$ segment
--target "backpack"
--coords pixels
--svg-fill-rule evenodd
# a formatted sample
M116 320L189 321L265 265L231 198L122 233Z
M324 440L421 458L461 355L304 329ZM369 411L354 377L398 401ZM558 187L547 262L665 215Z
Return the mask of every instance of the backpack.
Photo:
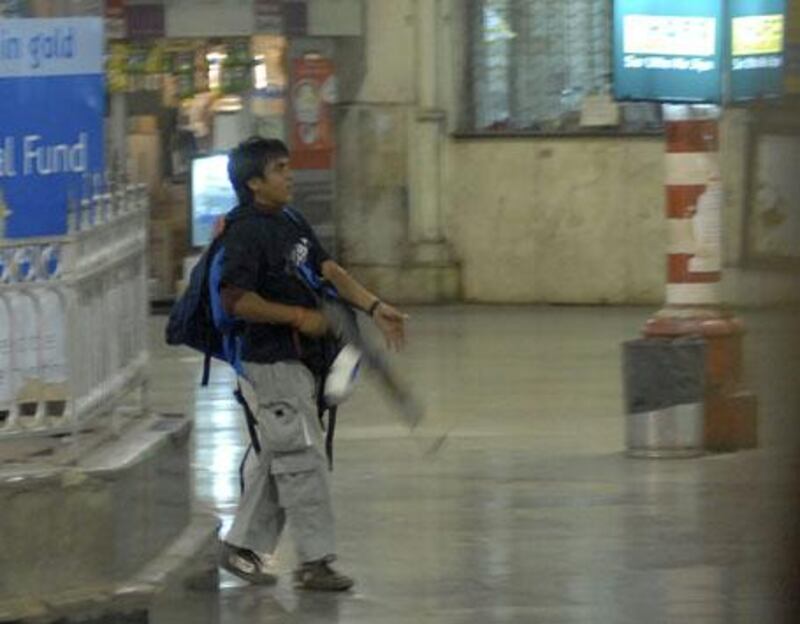
M227 362L241 374L241 361L236 357L239 353L238 347L237 322L225 314L220 297L213 294L211 274L216 271L218 286L222 257L221 237L216 237L204 251L192 270L185 291L172 307L165 333L166 344L175 346L182 345L187 346L203 353L205 358L201 386L207 386L210 372L210 362L212 358Z
M165 332L165 339L168 345L190 347L202 353L204 358L201 386L208 386L211 359L227 362L239 376L244 375L241 356L244 322L225 313L220 293L224 240L224 231L211 241L192 270L185 292L173 305ZM339 298L334 286L328 284L306 266L298 270L296 277L312 292L332 298ZM337 410L336 406L326 406L321 393L318 397L318 415L321 422L327 412L328 417L325 446L329 465L332 469L333 455L333 439L335 430ZM257 434L257 421L242 392L241 385L238 381L234 395L244 411L253 450L260 454L261 448ZM336 342L326 340L324 345L326 369L336 356L340 347ZM286 207L283 212L297 225L302 226L302 220L291 208ZM226 226L230 221L226 216Z
M212 358L227 362L239 376L243 374L241 351L243 322L226 314L219 293L223 252L223 235L215 236L193 268L185 291L172 307L165 332L166 343L173 346L184 345L201 352L204 357L201 386L208 386ZM243 408L252 446L260 454L261 448L256 431L256 420L249 405L244 399L239 381L233 395Z

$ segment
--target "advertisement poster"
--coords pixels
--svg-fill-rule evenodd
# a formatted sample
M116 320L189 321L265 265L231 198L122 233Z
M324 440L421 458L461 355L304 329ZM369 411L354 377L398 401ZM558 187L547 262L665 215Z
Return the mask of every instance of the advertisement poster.
M335 102L336 94L334 68L330 59L314 57L304 57L293 60L290 93L291 117L291 138L292 166L296 169L331 169L333 165L334 142L333 131L332 106Z
M11 19L0 22L0 147L0 237L13 238L62 234L66 232L68 195L78 196L85 176L104 171L103 141L104 93L103 40L103 18L63 18L59 19Z
M777 97L783 93L785 32L786 22L785 17L786 5L785 0L731 0L730 5L731 35L730 88L729 98L734 102L766 97Z
M128 67L129 47L127 43L123 42L112 42L108 47L108 51L106 68L107 74L107 86L109 93L125 93L128 89Z
M169 40L166 51L166 61L167 67L174 83L175 95L181 100L193 97L198 89L195 81L199 56L204 54L203 50L197 43L190 40Z
M285 29L285 18L284 13L283 0L253 0L254 14L255 32L260 33L279 34L283 34Z
M126 36L126 25L125 0L105 0L106 35L108 39L124 39Z
M125 14L126 18L126 36L130 39L147 39L164 37L166 34L166 29L165 10L163 4L153 3L145 4L130 4L126 6Z
M789 0L787 10L786 50L785 54L786 60L785 83L786 93L791 93L796 95L800 94L800 0Z
M722 0L614 0L614 95L618 100L654 100L680 102L718 102L721 96L724 25Z
M226 57L221 64L220 84L221 92L227 95L249 93L253 88L253 74L252 55L250 51L250 38L244 38L231 41L226 44Z
M714 103L725 101L737 102L782 95L784 89L786 14L786 0L614 0L614 96L619 100Z

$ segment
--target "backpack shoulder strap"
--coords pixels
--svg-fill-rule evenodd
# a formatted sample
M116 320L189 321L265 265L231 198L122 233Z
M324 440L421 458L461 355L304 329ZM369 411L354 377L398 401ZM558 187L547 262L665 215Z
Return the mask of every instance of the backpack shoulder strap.
M245 399L241 386L241 382L237 380L237 387L234 392L234 396L243 409L245 414L245 418L248 430L251 440L251 445L257 454L261 452L261 447L257 432L257 422L252 410L252 409Z
M289 205L285 205L282 211L292 222L301 227L304 228L308 227L304 219L296 209Z
M214 329L219 333L221 341L221 352L219 356L231 365L239 375L243 374L243 367L241 358L242 348L242 332L243 326L242 322L225 311L220 290L222 282L222 271L224 248L223 242L218 242L216 247L210 254L210 259L207 280L208 298Z
M212 357L210 351L207 350L204 354L203 367L202 375L201 380L201 386L204 387L208 386L210 375L210 366Z
M219 249L219 238L214 238L205 251L201 260L204 264L203 269L203 287L207 295L206 301L209 308L212 324L214 320L214 305L211 296L210 281L215 258ZM209 381L211 360L214 354L211 346L212 342L209 335L209 340L206 341L206 348L204 354L203 371L201 381L201 386L206 387ZM209 327L209 332L215 332L215 327Z
M334 456L333 445L335 433L338 407L334 406L327 409L328 417L325 441L325 448L329 466L329 470L332 471L333 467Z

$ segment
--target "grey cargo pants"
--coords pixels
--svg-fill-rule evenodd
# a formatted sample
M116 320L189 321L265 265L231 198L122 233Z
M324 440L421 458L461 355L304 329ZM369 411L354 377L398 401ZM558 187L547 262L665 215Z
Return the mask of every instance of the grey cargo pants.
M225 539L229 544L261 553L274 553L287 519L290 525L299 563L334 557L335 550L334 522L323 436L317 415L315 379L310 371L301 363L288 361L271 364L244 363L245 375L254 392L244 394L258 422L257 429L262 449L260 455L251 450L245 468L245 487L231 527Z

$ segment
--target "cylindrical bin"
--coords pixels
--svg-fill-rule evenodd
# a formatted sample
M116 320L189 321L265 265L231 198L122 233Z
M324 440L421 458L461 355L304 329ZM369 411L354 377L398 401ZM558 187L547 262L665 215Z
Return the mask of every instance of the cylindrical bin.
M695 457L703 454L705 373L705 340L693 337L673 339L644 338L623 343L623 364L626 411L626 446L628 456L643 458L676 458Z

